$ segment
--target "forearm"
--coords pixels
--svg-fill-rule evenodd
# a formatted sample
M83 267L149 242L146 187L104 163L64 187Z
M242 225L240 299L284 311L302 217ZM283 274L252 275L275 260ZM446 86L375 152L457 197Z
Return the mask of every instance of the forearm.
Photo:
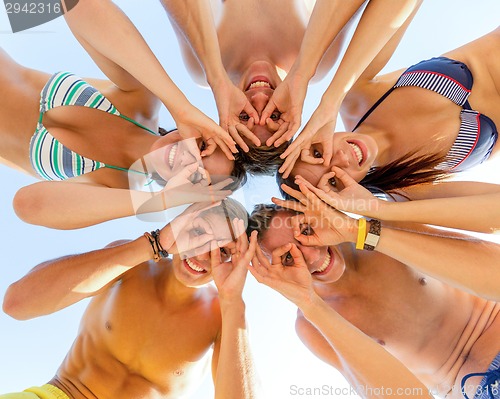
M55 312L88 297L95 295L102 288L136 265L151 259L152 254L150 244L144 236L133 241L113 247L90 252L83 254L64 257L43 263L37 266L20 280L10 285L5 295L3 306L5 312L17 319L24 320Z
M348 47L330 85L323 96L322 102L338 108L347 93L365 70L401 27L409 23L421 4L421 0L370 0L358 24Z
M432 398L427 389L402 363L358 329L344 319L320 298L316 296L310 302L301 304L300 308L308 321L315 326L329 343L338 360L336 366L348 381L357 391L362 398L377 398L395 396L401 396L403 392L412 392L411 397L426 398Z
M222 62L217 34L209 0L193 0L189 1L167 0L161 0L172 22L187 41L195 53L206 74L207 80L210 83L227 76L224 68Z
M159 195L155 196L151 193L84 184L64 182L40 182L23 188L16 193L13 204L16 214L24 221L28 223L58 229L77 229L101 223L106 221L134 215L139 212L143 213L163 210L167 207L166 198Z
M174 117L178 109L182 110L185 104L189 104L187 99L169 77L139 32L130 20L118 7L108 0L82 0L69 12L65 14L66 21L76 37L83 39L93 49L125 70L162 101Z
M385 203L381 208L379 215L374 216L386 221L393 221L412 222L435 225L445 227L485 233L494 233L500 230L500 193L492 193L465 197L443 198L430 199L402 202Z
M500 301L500 287L497 283L500 279L500 245L471 238L451 238L435 235L422 234L382 227L381 237L375 250L421 272L475 295L496 301Z
M313 77L320 62L332 42L363 3L365 0L317 0L312 13L305 33L302 41L300 50L292 68L292 72L304 77L309 80Z
M245 315L245 305L242 300L236 303L226 304L221 300L222 325L221 340L217 371L215 383L215 399L235 398L248 399L256 397L256 384L254 367L249 345Z

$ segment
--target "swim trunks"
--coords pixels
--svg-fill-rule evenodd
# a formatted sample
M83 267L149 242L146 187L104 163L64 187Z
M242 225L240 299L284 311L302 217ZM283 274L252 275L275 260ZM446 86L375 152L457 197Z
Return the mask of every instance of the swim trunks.
M0 399L70 399L70 397L61 390L55 386L48 384L46 384L40 387L32 387L22 392L15 393L11 393L0 395Z
M468 378L475 376L484 376L480 384L475 393L474 399L500 399L500 354L499 352L490 365L487 371L483 373L474 373L468 374L464 376L461 383L461 387L463 395L466 399L469 399L464 391L464 387Z
M473 84L473 75L464 63L444 57L437 57L419 63L408 68L400 77L394 86L379 99L360 120L353 130L353 133L359 126L385 99L394 90L399 87L412 86L431 90L447 98L463 108L460 115L461 123L457 137L444 161L435 168L456 172L463 171L480 164L488 159L497 140L498 134L495 124L490 118L470 108L468 100Z
M41 92L40 107L40 115L36 130L31 140L29 154L32 167L40 177L46 180L62 180L92 172L105 167L124 171L128 171L127 169L106 164L102 162L87 158L71 150L50 134L43 124L42 120L44 113L55 107L76 105L99 110L117 116L130 122L155 135L157 134L144 126L120 113L106 97L89 84L73 74L66 72L58 72L51 77ZM132 171L142 174L144 172Z

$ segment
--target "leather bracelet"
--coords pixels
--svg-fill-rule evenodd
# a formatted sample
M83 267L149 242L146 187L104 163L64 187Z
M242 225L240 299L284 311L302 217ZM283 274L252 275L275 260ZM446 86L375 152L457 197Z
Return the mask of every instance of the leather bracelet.
M153 231L152 230L151 234L155 241L156 246L158 251L158 255L162 258L167 258L169 255L168 251L165 250L162 246L160 242L160 230L158 229Z
M153 252L153 259L155 262L159 262L161 258L167 258L169 254L168 251L164 250L161 244L159 239L160 237L160 232L158 229L151 232L152 233L145 232L144 235L148 240L152 248Z
M370 226L369 231L364 241L364 244L363 249L366 250L373 251L377 245L379 241L381 232L381 223L379 220L375 219L371 219L370 222Z

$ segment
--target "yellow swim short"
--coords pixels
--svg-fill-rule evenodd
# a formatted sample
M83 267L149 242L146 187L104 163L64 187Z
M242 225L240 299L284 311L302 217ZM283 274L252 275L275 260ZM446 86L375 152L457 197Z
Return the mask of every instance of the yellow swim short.
M58 388L50 384L46 384L40 387L32 387L22 392L15 393L11 393L0 395L0 399L71 399L63 391Z

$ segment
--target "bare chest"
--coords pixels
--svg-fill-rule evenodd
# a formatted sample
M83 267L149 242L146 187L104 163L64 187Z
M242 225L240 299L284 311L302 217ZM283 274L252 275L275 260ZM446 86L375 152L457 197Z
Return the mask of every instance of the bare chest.
M461 125L461 107L442 96L429 90L415 87L402 87L394 90L370 115L363 124L387 133L392 143L391 150L391 161L410 152L416 151L420 154L435 154L446 155L456 139ZM362 124L358 130L362 132Z

